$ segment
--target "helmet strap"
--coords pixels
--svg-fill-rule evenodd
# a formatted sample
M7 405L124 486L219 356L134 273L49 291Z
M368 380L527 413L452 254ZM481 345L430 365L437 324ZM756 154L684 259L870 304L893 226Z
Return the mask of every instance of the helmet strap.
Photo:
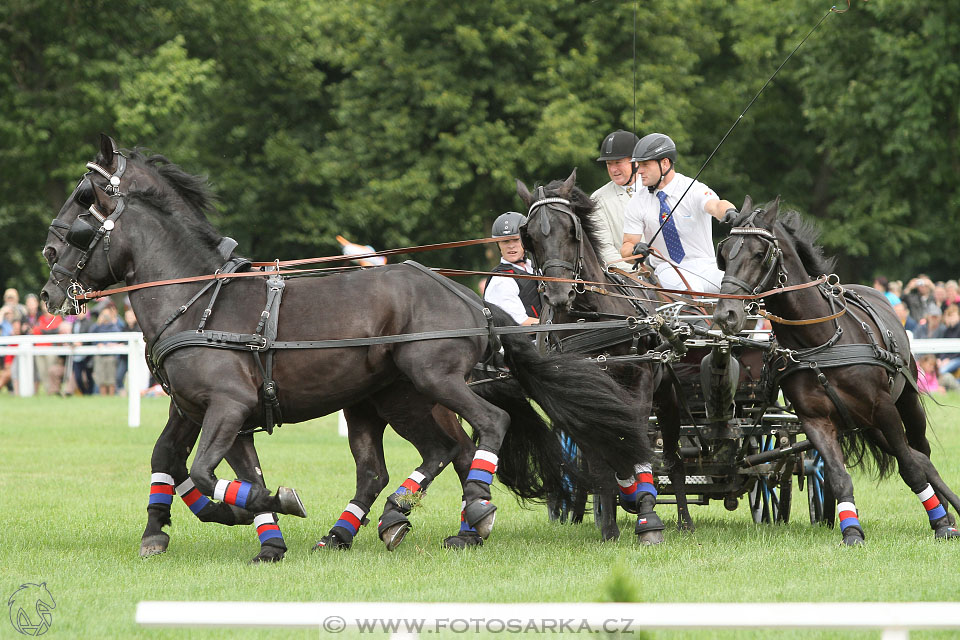
M659 188L665 176L670 174L674 169L674 165L673 161L668 158L665 158L670 162L670 166L665 174L663 171L659 158L657 162L660 173L660 177L657 182L653 185L648 187L648 191L652 194Z

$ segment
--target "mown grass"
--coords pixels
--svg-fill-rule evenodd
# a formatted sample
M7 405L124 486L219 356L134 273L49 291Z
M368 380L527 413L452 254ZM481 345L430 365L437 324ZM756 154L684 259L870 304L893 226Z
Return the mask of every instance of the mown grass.
M310 518L283 518L281 524L290 552L279 566L247 566L259 547L252 528L200 524L178 499L174 502L170 550L146 561L136 555L145 518L151 448L165 420L167 402L161 399L144 399L142 428L126 427L126 402L117 398L0 398L0 441L3 453L0 471L0 509L4 522L0 542L0 598L27 582L46 582L57 602L49 638L98 637L183 638L184 630L137 628L133 615L138 600L407 601L414 617L418 602L443 601L549 602L624 600L651 602L889 601L954 600L960 595L959 544L935 543L920 504L897 477L881 483L858 473L855 477L857 502L869 542L859 550L838 547L839 532L808 524L805 495L795 490L791 524L780 526L753 525L746 504L729 513L719 504L692 508L699 529L693 535L675 532L675 513L670 505L657 509L668 525L666 544L653 548L637 547L628 515L621 515L622 539L602 545L593 523L576 526L549 523L543 508L522 509L506 491L494 486L494 499L500 508L493 535L484 547L460 552L441 550L438 543L458 527L460 487L453 473L442 474L414 512L414 529L395 553L385 551L373 524L363 529L349 552L313 553L310 547L328 530L354 492L354 467L345 439L337 436L335 417L283 427L271 437L257 436L262 466L272 490L280 483L299 488ZM943 407L928 402L935 433L933 458L946 481L960 489L960 425L960 396L948 396ZM413 447L389 432L385 446L393 490L419 462ZM189 630L187 638L317 637L317 631ZM701 632L650 632L652 638L765 638L770 632ZM777 638L878 637L878 633L796 632L777 632ZM0 620L0 637L19 637L10 624ZM913 637L952 637L948 634L915 633ZM382 509L382 498L373 509L372 522ZM224 466L220 477L234 477Z

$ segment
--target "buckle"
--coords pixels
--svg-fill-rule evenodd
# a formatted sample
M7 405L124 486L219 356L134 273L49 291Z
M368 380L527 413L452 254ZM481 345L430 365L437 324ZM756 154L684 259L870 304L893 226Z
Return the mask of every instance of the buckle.
M259 351L265 349L267 346L267 338L263 336L258 336L260 342L247 345L250 350L255 351Z

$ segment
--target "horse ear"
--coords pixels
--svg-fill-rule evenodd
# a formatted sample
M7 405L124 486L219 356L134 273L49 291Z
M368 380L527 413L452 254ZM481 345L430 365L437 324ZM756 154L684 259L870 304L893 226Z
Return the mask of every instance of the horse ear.
M105 217L112 215L118 205L119 200L112 198L98 185L94 184L93 189L95 201L94 205L101 214Z
M109 136L103 133L99 133L99 150L96 160L99 165L105 168L109 167L114 163L117 147L115 141Z
M521 180L517 179L516 181L517 185L517 193L521 199L528 208L533 202L533 198L528 188Z
M767 203L764 208L764 213L762 217L765 224L768 228L772 229L778 215L780 200L779 194L774 200Z
M753 203L752 198L748 195L746 195L740 212L743 213L753 210Z
M567 196L571 193L575 185L576 181L576 176L577 168L574 168L572 172L568 178L564 182L559 190L562 195Z

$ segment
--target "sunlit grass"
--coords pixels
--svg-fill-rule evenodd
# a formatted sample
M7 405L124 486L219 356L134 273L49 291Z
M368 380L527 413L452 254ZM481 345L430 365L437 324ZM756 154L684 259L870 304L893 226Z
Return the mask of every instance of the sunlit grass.
M136 555L145 519L151 448L164 422L167 405L163 399L144 399L142 428L126 427L126 404L121 398L15 398L5 395L0 397L2 464L0 468L0 512L5 516L0 551L0 597L6 597L24 582L46 582L58 603L49 637L184 637L184 631L139 629L132 620L139 600L393 601L410 602L439 601L549 602L626 600L649 602L885 601L954 600L960 592L959 545L935 543L921 505L897 476L880 484L868 477L855 475L856 496L868 540L862 549L839 548L839 532L809 525L805 494L795 489L791 523L784 526L753 525L746 505L731 513L718 503L693 509L697 532L679 534L672 505L658 508L667 525L666 544L654 548L637 546L627 514L618 519L624 534L618 542L602 544L589 516L582 526L549 523L544 508L522 509L510 495L495 485L493 496L500 509L493 535L482 548L457 553L439 548L440 541L458 529L461 490L453 472L440 475L413 513L414 527L398 550L390 554L377 538L375 523L387 496L420 461L412 447L388 431L385 448L391 480L349 552L315 553L309 549L329 529L353 494L355 474L346 439L337 435L335 417L281 428L272 436L257 435L257 444L269 488L282 484L299 488L310 517L280 519L290 552L279 566L247 566L259 547L253 528L201 524L176 498L168 553L144 561ZM960 488L959 395L943 400L949 407L926 403L933 417L935 463L948 483ZM191 630L188 637L317 637L317 632ZM769 633L656 633L653 638L769 637ZM874 635L777 632L777 638L878 637ZM220 477L233 478L231 470L221 466ZM2 620L3 637L15 637Z

